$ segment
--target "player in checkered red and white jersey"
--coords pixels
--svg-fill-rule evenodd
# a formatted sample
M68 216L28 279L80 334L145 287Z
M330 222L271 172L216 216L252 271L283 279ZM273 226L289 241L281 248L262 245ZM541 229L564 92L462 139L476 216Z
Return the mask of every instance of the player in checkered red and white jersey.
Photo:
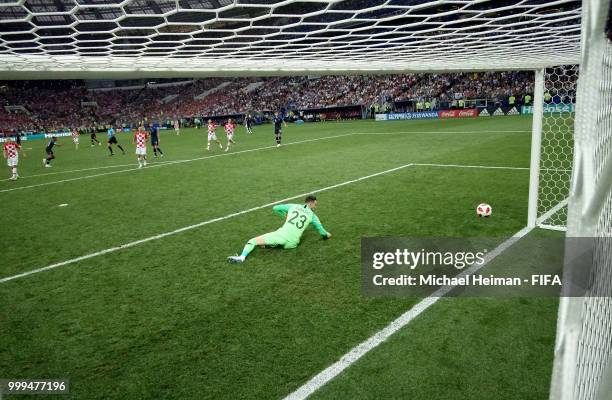
M73 141L75 145L75 148L78 150L80 136L79 131L75 128L74 128L71 133Z
M6 141L3 145L3 154L7 161L7 166L11 169L12 175L10 180L16 180L18 177L17 168L19 155L19 151L22 147L17 143L15 143L11 137L8 137Z
M236 126L232 119L230 117L224 126L224 129L227 137L227 141L226 152L229 151L231 144L235 144L234 140L233 139L235 127Z
M221 149L222 149L222 145L221 143L216 136L216 130L217 126L215 122L210 119L209 118L207 127L208 131L207 150L210 151L210 149L211 141L215 140Z
M173 124L177 136L178 135L180 134L180 123L178 119L176 119Z
M142 128L144 127L140 126L137 131L134 135L133 141L136 145L136 154L138 159L139 167L140 169L147 165L146 154L147 149L146 148L146 144L149 134Z

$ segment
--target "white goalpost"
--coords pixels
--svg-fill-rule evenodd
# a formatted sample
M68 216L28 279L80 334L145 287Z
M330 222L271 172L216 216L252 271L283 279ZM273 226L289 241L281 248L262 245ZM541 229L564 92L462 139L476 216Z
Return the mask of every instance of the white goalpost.
M536 70L535 77L531 155L528 219L528 226L561 231L566 231L568 200L573 163L574 145L574 130L576 95L576 88L579 70L578 65L565 65Z
M550 400L612 400L612 45L609 38L611 0L582 0L582 6L574 0L454 1L398 0L111 0L52 1L48 0L0 0L0 79L63 79L254 76L423 73L535 70L533 100L520 111L533 114L527 227L566 232L565 274L585 274L587 284L582 297L562 297L560 301L554 367L550 392ZM590 258L589 267L583 272L573 256L572 238L593 238L583 251Z
M612 44L606 34L610 35L610 0L584 0L582 15L582 57L578 89L571 185L569 189L567 212L567 239L564 276L579 276L584 284L582 297L561 297L555 349L555 357L550 396L550 400L603 400L612 398ZM580 244L572 244L572 238L587 238Z

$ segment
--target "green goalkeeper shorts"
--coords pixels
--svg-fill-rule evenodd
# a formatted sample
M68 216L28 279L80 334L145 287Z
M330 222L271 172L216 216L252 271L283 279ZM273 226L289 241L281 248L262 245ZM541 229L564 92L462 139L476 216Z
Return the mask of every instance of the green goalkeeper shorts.
M296 248L298 244L287 239L278 231L267 233L263 235L264 243L266 246L275 247L282 247L286 249Z

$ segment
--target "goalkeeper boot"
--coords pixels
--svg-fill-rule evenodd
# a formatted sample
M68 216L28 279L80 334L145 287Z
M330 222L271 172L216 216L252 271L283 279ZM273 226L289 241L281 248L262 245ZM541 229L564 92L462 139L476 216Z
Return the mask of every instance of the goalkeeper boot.
M242 256L231 256L227 258L228 262L233 264L242 263L244 262L245 258Z

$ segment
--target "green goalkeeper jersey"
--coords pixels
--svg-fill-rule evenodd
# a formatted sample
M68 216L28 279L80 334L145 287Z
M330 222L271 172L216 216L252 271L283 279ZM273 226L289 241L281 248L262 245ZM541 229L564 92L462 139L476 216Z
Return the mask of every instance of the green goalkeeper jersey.
M315 214L306 204L281 204L273 207L274 212L282 216L286 216L286 220L283 226L277 230L277 233L283 236L288 242L295 243L299 243L301 236L311 222L313 225L322 236L327 237L328 234Z

